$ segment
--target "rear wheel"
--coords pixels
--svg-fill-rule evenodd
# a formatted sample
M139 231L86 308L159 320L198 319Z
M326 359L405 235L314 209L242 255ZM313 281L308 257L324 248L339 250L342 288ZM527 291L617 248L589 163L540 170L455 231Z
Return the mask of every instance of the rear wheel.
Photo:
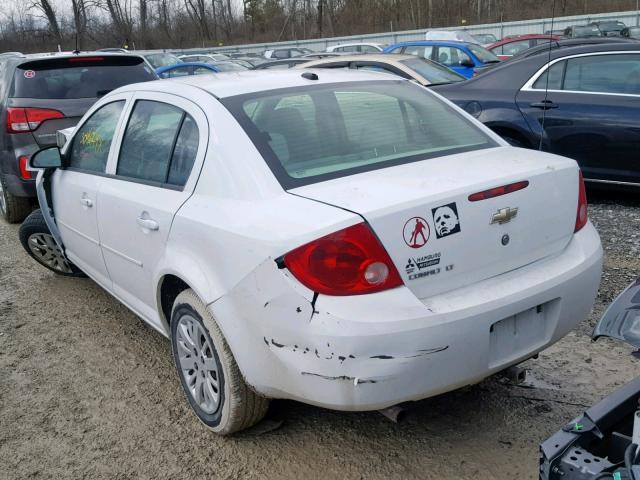
M23 197L18 197L11 194L7 189L4 177L0 174L0 216L9 223L18 223L25 219L32 209L30 199Z
M193 410L201 421L212 430L221 435L227 435L250 427L263 419L268 407L268 400L252 391L244 381L230 349L215 320L204 304L190 288L180 293L174 302L171 318L171 332L173 356L183 389Z
M84 277L84 273L68 260L49 231L41 211L39 209L32 212L26 219L20 227L19 233L19 237L23 247L32 258L42 265L56 273L63 276Z

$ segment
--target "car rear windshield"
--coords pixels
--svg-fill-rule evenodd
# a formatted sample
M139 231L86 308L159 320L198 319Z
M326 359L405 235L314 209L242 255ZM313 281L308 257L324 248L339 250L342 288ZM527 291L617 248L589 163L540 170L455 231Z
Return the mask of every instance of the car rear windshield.
M287 189L362 172L453 154L497 146L495 142L478 127L434 95L405 80L358 82L319 85L261 92L230 97L222 100L254 143L283 187Z
M10 95L14 98L59 99L98 98L121 86L128 84L153 80L157 78L142 58L134 56L106 56L102 57L77 57L36 60L24 63L18 66L15 72Z
M466 80L466 78L447 68L441 65L431 61L419 58L414 59L404 60L400 61L400 62L413 70L426 79L431 85L446 84Z

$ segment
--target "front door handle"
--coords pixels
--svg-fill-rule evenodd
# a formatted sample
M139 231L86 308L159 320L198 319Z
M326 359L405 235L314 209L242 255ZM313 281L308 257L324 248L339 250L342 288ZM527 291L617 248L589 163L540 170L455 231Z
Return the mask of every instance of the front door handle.
M93 203L91 199L84 197L83 196L80 200L80 203L84 206L90 208L93 206Z
M558 104L556 104L553 102L549 100L542 100L544 101L531 103L530 106L534 108L538 108L544 110L553 109L558 108Z
M138 225L143 228L151 231L155 231L159 230L159 224L154 220L148 218L138 217L137 220Z

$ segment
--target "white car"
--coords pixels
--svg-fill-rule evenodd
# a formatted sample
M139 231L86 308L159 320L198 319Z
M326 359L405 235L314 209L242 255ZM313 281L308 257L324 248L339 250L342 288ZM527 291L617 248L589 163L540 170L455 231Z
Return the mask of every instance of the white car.
M530 357L563 337L589 314L599 283L603 253L598 234L588 219L584 186L575 160L513 147L453 104L414 82L373 72L334 70L288 70L191 77L126 86L105 96L85 115L62 148L43 149L31 158L29 167L38 169L37 184L41 207L23 225L19 234L27 252L46 267L67 276L84 272L172 342L175 364L188 400L199 419L216 432L226 434L251 426L265 414L268 398L287 398L337 410L374 410L428 397L471 384Z
M369 53L371 54L382 53L386 45L377 43L364 43L348 43L335 45L327 47L326 52L349 53Z
M465 42L474 44L478 44L480 43L472 34L465 30L431 30L426 32L425 36L425 40L455 41Z

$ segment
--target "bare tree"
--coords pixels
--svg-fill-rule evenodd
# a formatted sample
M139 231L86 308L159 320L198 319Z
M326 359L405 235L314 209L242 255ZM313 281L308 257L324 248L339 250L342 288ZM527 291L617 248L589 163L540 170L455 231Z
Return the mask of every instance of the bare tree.
M60 43L62 43L62 37L56 13L51 3L47 0L38 0L33 2L29 7L42 13L47 20L52 33L56 40Z

